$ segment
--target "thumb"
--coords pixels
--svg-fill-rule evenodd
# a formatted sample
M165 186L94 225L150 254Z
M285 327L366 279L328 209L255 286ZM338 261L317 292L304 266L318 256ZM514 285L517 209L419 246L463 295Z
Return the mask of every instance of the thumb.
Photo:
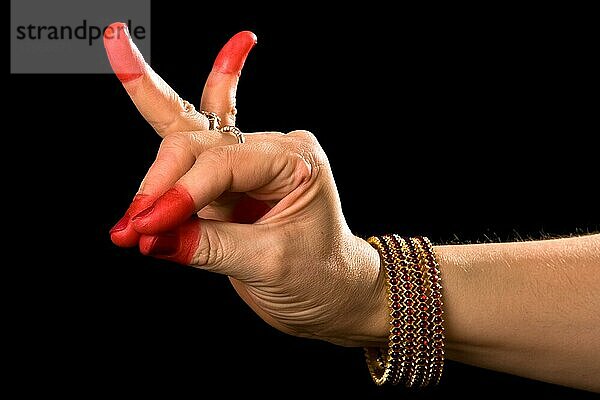
M205 220L194 217L179 226L172 231L154 235L142 235L139 242L139 247L142 254L179 263L230 276L243 282L261 280L268 276L273 276L274 270L279 264L275 256L280 253L274 249L274 243L282 242L273 237L277 234L265 225L257 224L239 224L209 220Z

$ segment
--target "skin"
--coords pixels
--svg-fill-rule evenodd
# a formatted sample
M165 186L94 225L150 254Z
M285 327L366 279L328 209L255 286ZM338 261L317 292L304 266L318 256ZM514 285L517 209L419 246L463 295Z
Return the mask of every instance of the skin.
M165 138L176 132L196 132L208 129L209 123L206 117L200 113L188 102L184 100L144 61L143 57L133 42L124 23L112 23L105 32L104 44L111 66L128 94L142 115L161 137ZM246 59L258 40L252 32L244 31L235 35L229 40L218 54L203 91L200 109L216 112L221 119L223 125L235 125L237 85ZM132 227L131 218L152 204L156 198L164 193L164 188L174 184L168 180L158 182L156 177L147 185L143 182L125 214L111 230L111 239L121 247L133 247L138 245L141 236ZM227 199L221 199L221 204L215 204L211 212L222 217L229 216L229 220L254 221L268 210L267 205L249 201L242 196ZM237 205L238 200L244 200L245 207L241 210Z
M469 364L563 385L600 392L600 326L600 234L555 240L451 246L439 246L435 248L445 279L444 293L448 336L447 354L449 358Z
M239 145L234 137L214 131L189 130L166 135L155 160L145 177L139 194L146 207L129 208L120 224L134 231L141 253L227 275L241 298L266 322L284 332L303 337L319 339L346 346L385 346L389 331L389 321L385 282L377 251L362 239L353 235L344 218L330 165L315 136L305 131L294 131L285 135L275 132L246 134L246 143ZM444 283L444 294L448 358L478 366L578 388L600 392L600 348L598 311L600 303L600 234L585 237L533 242L435 247ZM252 208L257 204L264 208L250 223L235 223L236 208ZM113 231L112 238L116 245L132 245Z

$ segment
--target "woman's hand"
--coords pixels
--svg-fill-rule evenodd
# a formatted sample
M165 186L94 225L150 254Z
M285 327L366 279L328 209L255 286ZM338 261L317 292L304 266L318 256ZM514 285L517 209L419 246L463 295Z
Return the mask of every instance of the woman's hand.
M247 143L238 146L234 136L206 130L209 122L187 102L182 100L146 63L129 37L124 24L112 24L112 35L105 36L105 44L112 67L140 112L164 139L157 157L125 215L111 231L112 242L124 248L139 245L143 253L229 275L240 296L265 320L282 331L302 336L315 337L346 345L360 345L385 341L386 305L377 254L368 244L352 235L344 220L328 162L317 142L311 134L299 131L286 135L271 133L247 135ZM225 125L235 125L235 95L240 72L256 38L248 31L234 36L221 51L206 84L200 108L218 113ZM231 222L257 222L243 225Z
M124 23L114 23L106 29L104 43L111 66L139 111L161 137L166 137L175 132L203 131L209 128L209 120L188 102L183 100L145 61L130 37ZM235 125L236 109L236 91L242 68L249 53L256 43L256 37L252 32L244 31L233 36L222 49L216 59L204 89L201 102L201 109L214 112L221 118L222 125ZM112 240L120 246L129 247L137 245L140 236L131 228L130 216L146 208L163 192L154 192L146 189L142 195L140 191L133 200L127 213L115 226L111 232ZM235 220L247 222L255 220L267 210L265 204L242 201L242 207L233 208L239 201L239 197L231 197L221 200L221 204L213 206L214 211Z
M131 227L141 235L139 243L141 253L228 275L238 293L251 308L268 323L284 332L305 337L317 338L344 345L380 344L385 341L387 307L384 282L379 276L379 259L375 250L351 233L344 219L337 191L327 158L314 136L307 132L246 134L246 144L237 144L235 137L215 131L175 133L164 139L156 159L144 180L141 192L164 193L146 209L132 216ZM205 210L225 193L243 193L251 199L269 204L272 208L254 224L242 224L223 221Z

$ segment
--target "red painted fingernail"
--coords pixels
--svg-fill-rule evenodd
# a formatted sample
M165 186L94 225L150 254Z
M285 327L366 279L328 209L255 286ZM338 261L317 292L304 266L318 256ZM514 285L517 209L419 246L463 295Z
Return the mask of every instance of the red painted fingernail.
M229 74L240 74L248 55L257 42L257 38L255 34L249 31L242 31L233 36L225 45L219 53L216 59L213 67L213 71Z
M146 217L152 214L154 210L154 205L151 205L151 206L143 210L137 214L132 218L133 221L137 221Z
M144 74L145 64L143 57L131 39L128 31L127 24L120 23L114 23L107 27L104 33L104 45L112 68L119 80L124 83L138 78Z
M144 194L137 194L128 208L121 220L111 229L110 234L111 240L116 246L127 248L136 246L139 244L140 236L135 230L131 220L131 216L134 215L152 205L155 199L155 197Z
M146 255L158 257L167 257L173 255L178 252L179 246L179 240L177 236L173 235L162 235L154 238L154 239L148 248L144 249L144 248L141 249L142 253Z
M125 215L116 223L110 231L110 234L116 233L125 230L129 224L130 219L129 215Z
M156 197L144 194L136 194L126 213L130 215L136 215L140 212L144 210L152 205L156 199Z

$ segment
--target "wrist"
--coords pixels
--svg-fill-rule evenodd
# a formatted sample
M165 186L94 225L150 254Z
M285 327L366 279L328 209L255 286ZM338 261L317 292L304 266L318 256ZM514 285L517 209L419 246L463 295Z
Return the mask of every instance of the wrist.
M354 300L359 303L358 310L354 314L351 338L353 345L362 347L385 346L388 340L389 332L389 306L387 296L387 285L385 275L381 267L381 262L379 254L371 245L361 238L353 236L350 263L351 270L356 271L357 279L362 280L361 292Z

